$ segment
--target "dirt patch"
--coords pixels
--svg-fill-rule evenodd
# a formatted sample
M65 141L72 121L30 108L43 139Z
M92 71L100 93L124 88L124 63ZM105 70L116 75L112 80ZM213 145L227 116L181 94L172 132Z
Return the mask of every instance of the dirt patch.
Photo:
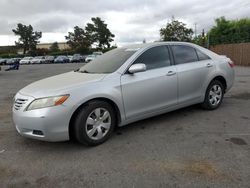
M18 170L13 169L10 167L9 166L7 167L0 163L0 179L3 180L7 178L13 179L11 178L18 176L22 175L17 171Z
M243 100L250 100L250 93L246 92L242 93L241 93L234 95L230 96L233 98Z
M231 139L226 139L226 141L229 141L234 144L239 145L247 145L246 141L244 139L240 138L229 138Z
M51 178L47 176L44 176L39 178L35 181L37 182L35 182L38 187L55 187L53 186L57 187L56 186L53 182Z
M35 187L27 180L18 180L20 181L16 181L9 183L8 188L30 188Z
M199 177L201 178L217 180L222 181L227 181L232 179L227 175L221 172L217 165L216 165L211 162L204 160L201 161L187 161L183 163L171 162L156 161L150 162L142 162L142 161L138 163L133 165L133 168L138 171L143 171L151 169L150 170L150 171L154 170L158 172L158 173L162 172L163 173L172 173L189 176L194 177Z
M207 161L192 161L183 166L183 171L190 173L194 175L203 176L210 178L214 178L219 177L219 173L216 167L211 163Z

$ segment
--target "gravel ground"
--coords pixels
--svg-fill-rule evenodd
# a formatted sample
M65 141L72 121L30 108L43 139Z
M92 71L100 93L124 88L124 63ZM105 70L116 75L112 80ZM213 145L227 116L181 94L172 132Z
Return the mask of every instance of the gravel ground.
M89 148L71 141L67 142L53 143L43 142L24 138L18 135L12 122L11 115L12 98L17 91L26 85L36 80L78 68L83 64L64 64L54 65L31 65L21 66L20 70L8 72L0 71L0 187L108 187L188 187L192 188L209 187L249 187L250 183L250 68L242 67L236 67L236 79L234 87L226 94L223 104L217 111L204 111L197 105L145 120L117 129L112 138L105 143L97 147Z

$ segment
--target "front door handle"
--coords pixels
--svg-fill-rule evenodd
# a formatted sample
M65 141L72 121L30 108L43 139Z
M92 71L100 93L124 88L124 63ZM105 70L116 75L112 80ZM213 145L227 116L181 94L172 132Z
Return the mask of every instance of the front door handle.
M212 67L213 66L210 62L209 64L208 62L207 67Z
M177 73L173 71L169 71L166 75L167 76L171 76L176 74Z

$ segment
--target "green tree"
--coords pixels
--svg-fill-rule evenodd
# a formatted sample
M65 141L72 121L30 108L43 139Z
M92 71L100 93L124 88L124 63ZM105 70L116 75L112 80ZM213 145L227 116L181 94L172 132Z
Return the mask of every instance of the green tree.
M221 44L234 43L250 42L250 18L246 18L238 20L226 20L226 18L224 17L220 17L215 20L216 25L209 31L209 40L211 45Z
M75 26L73 32L69 32L67 37L66 35L65 37L67 41L67 42L71 48L77 52L81 52L85 53L89 52L91 45L92 44L90 36L85 31L85 30L77 26Z
M17 28L12 30L13 31L15 35L19 36L19 38L17 42L15 42L16 46L19 48L23 48L23 54L26 54L26 52L32 50L32 51L36 49L36 46L39 42L39 40L42 36L42 32L33 31L33 27L30 25L27 26L20 23L18 23L17 26Z
M60 50L57 42L56 42L52 43L52 45L50 47L50 51L53 52L58 52Z
M94 18L91 18L91 19L93 23L88 23L85 29L88 34L90 38L92 43L97 43L97 45L100 49L109 48L111 47L110 43L115 40L112 39L115 37L114 33L113 35L109 29L108 28L106 23L98 17Z
M171 22L166 25L166 27L160 29L160 35L162 40L165 41L186 41L188 42L192 40L193 31L191 28L187 28L185 23L179 22L181 21L176 20L173 18Z

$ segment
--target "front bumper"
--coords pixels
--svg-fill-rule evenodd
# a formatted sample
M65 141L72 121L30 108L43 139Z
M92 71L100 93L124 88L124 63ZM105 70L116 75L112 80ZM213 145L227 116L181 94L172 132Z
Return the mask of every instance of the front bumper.
M13 110L13 120L16 128L20 135L25 137L32 138L45 141L49 141L53 142L69 140L69 131L68 131L71 114L69 109L66 105L62 105L58 106L39 109L28 111L24 111L27 107L34 99L34 98L27 96L18 93L15 98L15 100L19 98L20 99L26 99L26 102L20 108L16 108L14 103Z

